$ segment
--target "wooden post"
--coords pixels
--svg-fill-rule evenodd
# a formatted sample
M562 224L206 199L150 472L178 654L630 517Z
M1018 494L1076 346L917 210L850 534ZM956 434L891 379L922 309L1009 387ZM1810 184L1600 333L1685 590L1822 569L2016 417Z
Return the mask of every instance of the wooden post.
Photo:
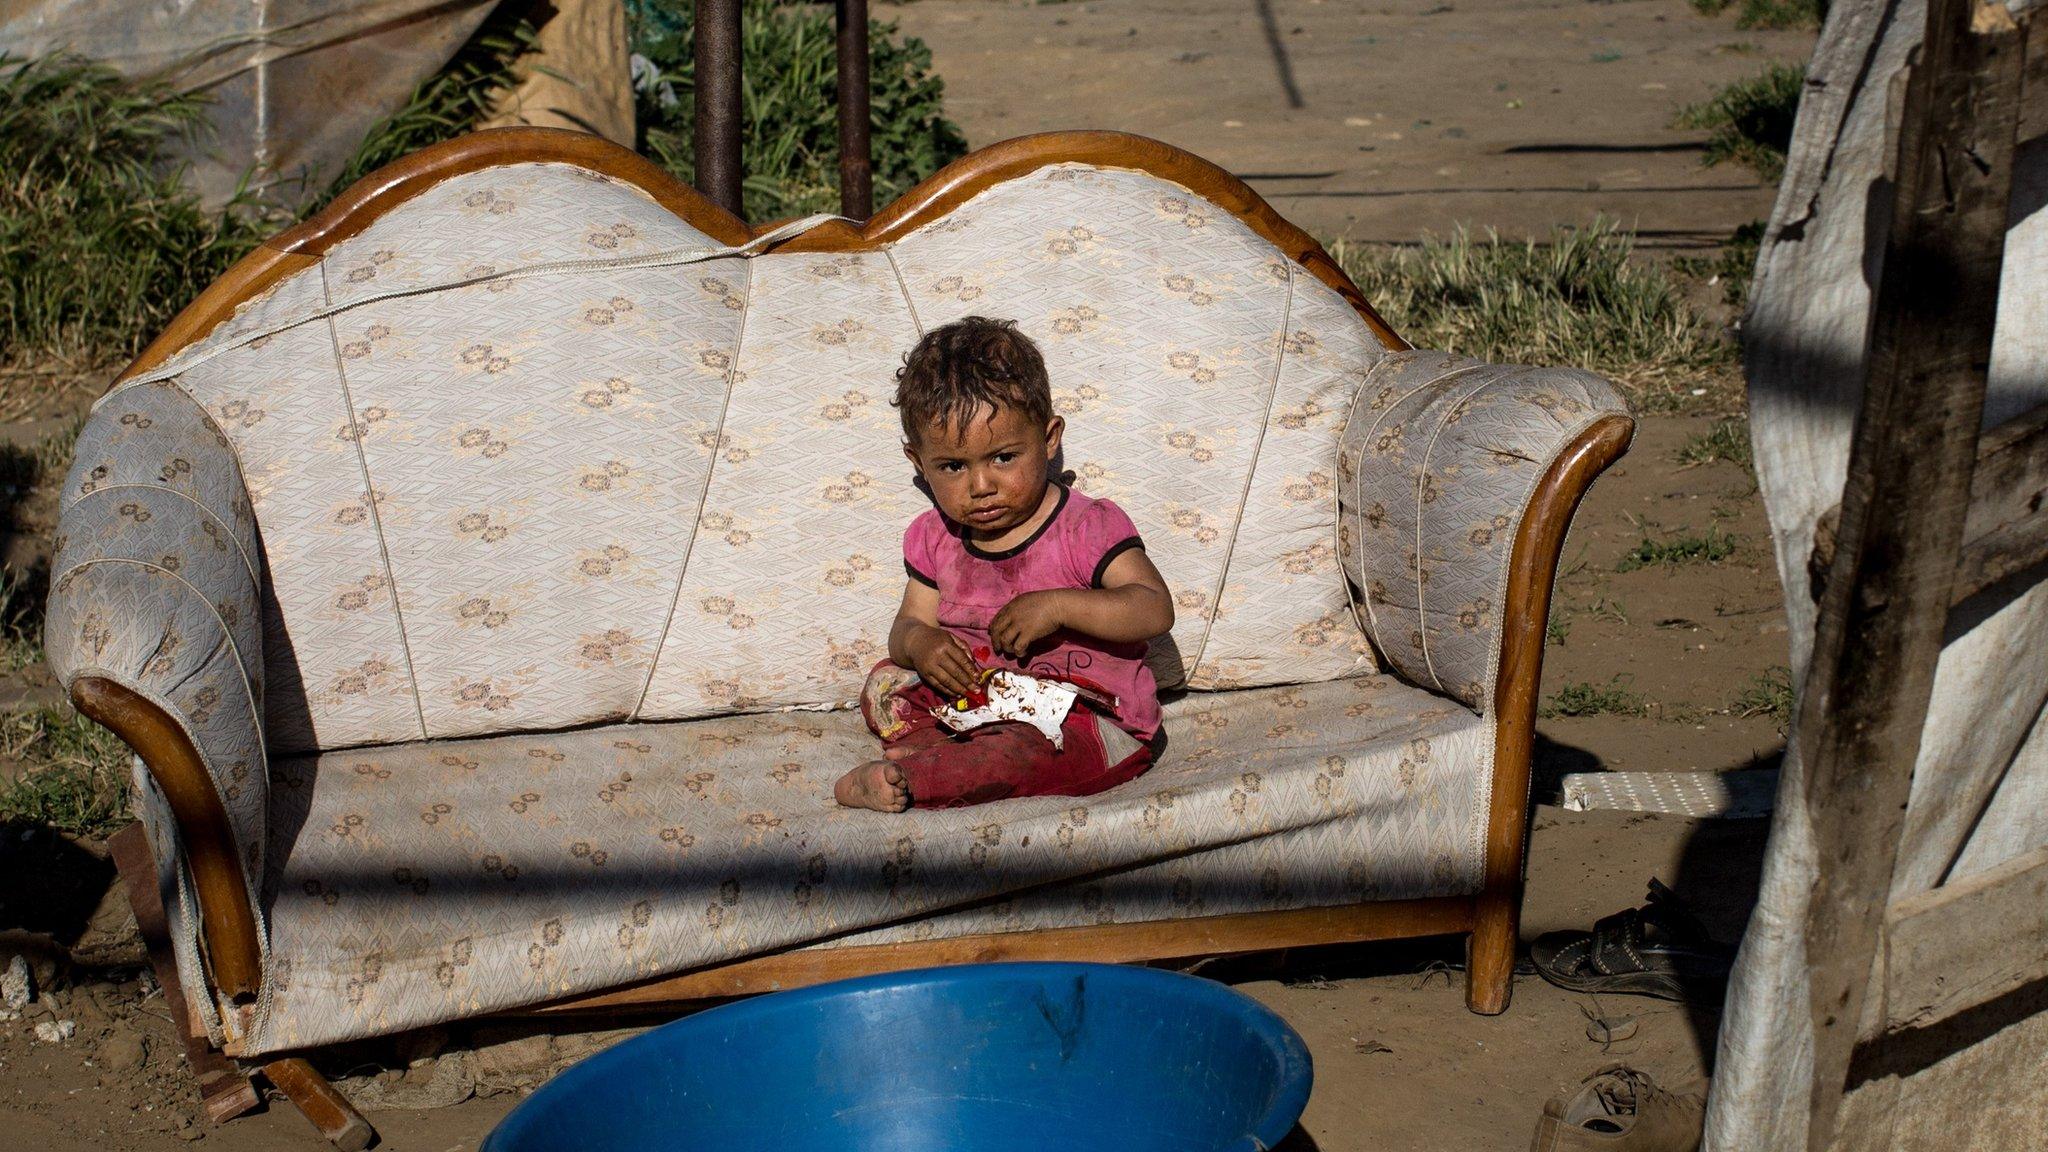
M1863 1016L1955 576L1980 428L2010 192L2023 41L2002 1L1929 0L1927 34L1909 77L1898 141L1892 219L1874 305L1866 390L1848 468L1839 540L1819 614L1813 655L1801 696L1796 734L1819 869L1804 924L1814 1047L1807 1148L1815 1152L1834 1145L1840 1100Z
M873 214L870 130L871 126L870 89L869 24L866 0L837 0L837 97L841 214L856 220L865 220Z
M697 0L693 31L694 94L693 146L696 188L714 203L744 219L741 190L742 182L741 56L739 0Z

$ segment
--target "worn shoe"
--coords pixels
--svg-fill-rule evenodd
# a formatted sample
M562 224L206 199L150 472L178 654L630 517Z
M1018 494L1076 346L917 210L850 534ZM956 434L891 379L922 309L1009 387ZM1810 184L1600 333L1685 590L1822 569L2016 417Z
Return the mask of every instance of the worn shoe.
M1705 1105L1697 1095L1677 1095L1658 1087L1646 1073L1617 1064L1605 1067L1587 1077L1577 1089L1559 1095L1546 1102L1531 1145L1532 1152L1696 1152L1702 1137Z

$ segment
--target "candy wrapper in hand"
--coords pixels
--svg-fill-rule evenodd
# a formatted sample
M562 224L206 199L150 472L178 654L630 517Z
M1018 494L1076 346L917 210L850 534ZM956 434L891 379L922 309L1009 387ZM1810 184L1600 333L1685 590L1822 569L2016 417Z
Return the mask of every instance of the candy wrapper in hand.
M1063 723L1080 695L1075 686L1006 669L985 670L975 693L932 711L943 726L960 733L991 723L1009 721L1031 724L1057 748L1063 749Z

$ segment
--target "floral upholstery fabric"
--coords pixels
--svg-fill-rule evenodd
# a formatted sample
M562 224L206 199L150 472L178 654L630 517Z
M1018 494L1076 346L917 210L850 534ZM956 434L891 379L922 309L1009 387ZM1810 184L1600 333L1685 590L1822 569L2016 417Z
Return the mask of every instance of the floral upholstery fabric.
M44 641L52 671L66 687L82 676L108 678L149 700L171 716L189 736L222 802L252 896L262 880L269 780L259 715L264 688L256 521L229 443L189 398L171 386L160 384L126 390L95 413L83 430L62 493Z
M250 302L204 340L99 401L66 484L46 642L60 678L105 674L156 702L187 727L227 808L265 933L263 993L251 1017L198 1005L210 1033L249 1055L383 1033L564 996L775 949L1466 893L1479 887L1494 732L1482 710L1490 692L1509 543L1535 480L1572 433L1620 403L1596 378L1385 351L1344 301L1223 210L1149 174L1056 164L996 186L881 252L828 255L721 248L627 185L560 164L520 164L446 179ZM831 780L873 747L850 702L882 645L904 579L895 562L902 529L923 506L900 452L891 374L919 332L972 311L1013 316L1045 349L1079 487L1125 507L1178 597L1176 631L1152 653L1162 683L1208 688L1168 704L1165 758L1138 781L1087 800L1031 799L947 812L884 815L834 806ZM137 786L182 967L198 971L198 907L164 798L140 769ZM1368 635L1414 685L1378 674Z
M262 1002L241 1049L249 1054L393 1031L584 992L780 947L857 932L1012 893L1023 894L940 926L945 933L1035 924L1126 922L1241 910L1473 892L1479 883L1492 742L1491 726L1456 703L1376 675L1300 686L1189 695L1167 705L1167 750L1160 764L1132 783L1089 798L1030 798L960 809L890 815L837 807L830 781L873 746L859 719L849 712L761 714L333 752L277 763L267 899L273 940Z
M1014 317L1046 350L1080 488L1125 506L1180 601L1177 629L1153 654L1163 683L1215 687L1318 680L1377 670L1337 572L1334 445L1343 412L1383 349L1351 307L1228 212L1146 173L1056 164L997 185L881 252L830 255L723 250L631 186L568 165L527 163L453 176L387 213L145 378L187 392L228 435L245 471L267 558L265 735L279 752L850 702L883 646L903 580L893 561L904 526L925 504L901 455L892 374L922 330L974 310Z
M1370 374L1343 431L1337 467L1343 510L1338 548L1364 624L1395 671L1478 709L1491 711L1512 542L1535 487L1560 450L1597 419L1627 409L1608 382L1581 370L1490 365L1467 358L1421 351L1388 355Z

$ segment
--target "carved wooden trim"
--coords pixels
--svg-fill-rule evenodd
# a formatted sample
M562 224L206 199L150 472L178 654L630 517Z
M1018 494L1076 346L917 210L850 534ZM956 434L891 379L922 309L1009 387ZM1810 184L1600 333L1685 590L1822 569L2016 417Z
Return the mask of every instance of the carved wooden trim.
M723 244L740 245L775 226L773 222L754 229L644 157L601 137L558 128L510 127L479 131L419 150L364 177L316 215L259 246L186 307L116 380L116 384L157 366L206 335L244 303L288 275L311 266L334 245L363 231L386 213L446 179L496 166L536 162L568 163L633 184L686 223ZM867 251L877 249L941 217L989 187L1051 165L1070 162L1141 171L1186 187L1226 210L1341 295L1390 350L1409 348L1315 239L1285 219L1238 177L1208 161L1155 139L1103 130L1038 133L1005 141L969 153L911 189L862 226L834 220L775 246L774 251Z
M1097 925L958 937L931 941L824 948L797 948L700 969L602 993L579 996L507 1014L513 1015L616 1011L762 993L864 975L922 967L1024 960L1066 960L1117 963L1183 958L1316 945L1449 934L1468 930L1473 920L1470 897L1447 897L1108 925Z
M1517 531L1509 563L1501 652L1493 704L1495 728L1494 774L1486 838L1484 886L1475 903L1474 937L1468 963L1468 1002L1475 1011L1491 1014L1505 1010L1516 946L1529 808L1529 784L1547 617L1558 560L1575 511L1595 479L1628 450L1636 424L1630 416L1615 414L1598 419L1567 446L1539 481Z
M260 985L261 970L258 928L224 806L199 755L180 726L159 707L115 681L87 675L73 682L70 695L78 711L116 733L140 756L167 799L178 824L198 895L207 963L216 989L237 1001L254 997Z

